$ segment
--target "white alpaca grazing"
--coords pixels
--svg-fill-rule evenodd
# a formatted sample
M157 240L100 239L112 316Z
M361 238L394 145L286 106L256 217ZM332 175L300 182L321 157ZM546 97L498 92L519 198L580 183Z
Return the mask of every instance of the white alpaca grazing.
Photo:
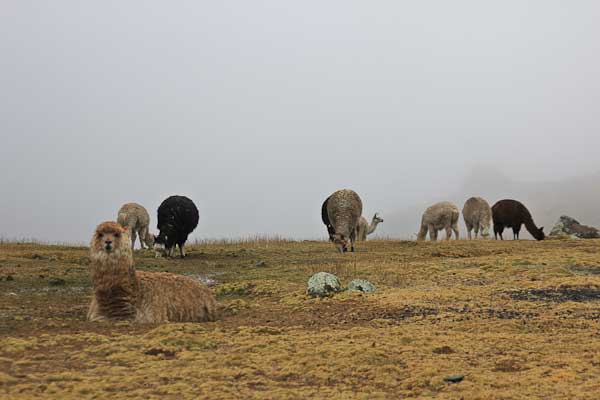
M135 247L136 235L139 236L141 249L144 249L144 244L149 248L153 246L154 242L154 237L149 232L149 228L150 218L148 213L144 207L136 203L126 203L119 209L117 221L122 227L128 227L130 232L132 249Z
M471 232L473 229L475 234L475 240L480 232L482 237L488 237L492 216L492 211L488 202L484 199L480 197L471 197L466 202L463 208L463 216L466 226L469 240L473 239Z
M458 223L459 215L459 210L454 204L444 201L433 205L425 211L422 217L421 227L416 240L424 240L428 232L431 241L436 241L438 232L443 229L446 231L446 240L450 240L453 230L458 241L459 237Z

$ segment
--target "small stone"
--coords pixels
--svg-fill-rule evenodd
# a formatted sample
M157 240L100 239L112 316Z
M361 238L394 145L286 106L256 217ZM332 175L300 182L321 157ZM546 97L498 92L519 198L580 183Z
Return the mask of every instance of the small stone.
M373 284L366 280L362 279L356 279L352 281L348 284L347 290L350 291L360 291L366 293L372 293L376 291L376 287Z
M330 273L324 272L320 272L313 275L308 281L308 287L307 292L310 296L317 297L322 297L331 295L342 290L341 285L337 277Z
M445 382L452 383L457 383L461 382L464 378L466 376L462 375L454 375L452 376L451 376L443 378L444 383Z
M14 281L14 277L11 275L7 275L5 279L7 281Z
M266 262L261 260L262 261L259 261L255 263L255 267L262 267L266 266Z
M49 279L48 283L52 286L61 286L66 284L66 282L64 279L55 277L53 277Z

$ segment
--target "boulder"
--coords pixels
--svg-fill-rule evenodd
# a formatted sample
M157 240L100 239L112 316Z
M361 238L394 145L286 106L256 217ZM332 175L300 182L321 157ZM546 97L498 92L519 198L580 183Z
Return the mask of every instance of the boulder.
M328 296L337 292L343 291L341 285L337 277L331 273L323 272L318 272L311 277L308 281L308 287L307 292L310 296L317 297L321 297Z
M562 215L559 219L550 232L550 236L569 236L575 238L587 239L590 238L600 238L600 231L593 227L582 225L575 219L565 215Z
M352 281L348 284L347 290L350 291L360 291L366 293L372 293L376 291L376 287L373 284L366 280L362 279L356 279Z

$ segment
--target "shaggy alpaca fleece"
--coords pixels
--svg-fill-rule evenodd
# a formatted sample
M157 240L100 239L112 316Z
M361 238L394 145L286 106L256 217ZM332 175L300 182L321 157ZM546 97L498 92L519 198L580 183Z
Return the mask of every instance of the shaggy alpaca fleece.
M154 237L150 234L149 229L150 217L146 209L138 203L126 203L119 209L118 214L117 222L124 227L128 227L132 243L132 248L134 248L136 239L136 234L139 236L141 249L144 249L144 244L149 248L153 246L154 242Z
M214 321L217 316L217 303L214 296L208 287L191 278L168 273L137 272L133 266L131 242L127 229L115 222L104 222L97 227L91 242L92 279L94 291L87 318L92 321L105 320L131 320L142 323L184 322L201 321Z
M162 202L157 211L158 222L157 226L159 233L155 239L154 249L157 257L164 255L171 257L176 246L179 247L181 257L184 258L186 255L184 247L190 233L198 226L199 216L198 210L192 200L184 196L175 195L169 197Z
M356 192L346 189L335 191L328 199L326 205L328 218L335 233L332 238L335 245L341 253L346 252L349 244L353 252L356 238L359 219L362 214L362 201Z
M435 204L426 209L422 217L421 227L416 240L424 240L428 232L431 241L437 240L438 231L444 229L446 232L446 239L449 240L453 230L458 241L459 237L458 223L459 215L459 210L454 204L444 201Z
M491 223L492 213L491 208L487 201L480 197L471 197L466 201L462 211L469 239L472 239L471 231L474 230L476 239L479 233L484 237L489 236L489 230Z

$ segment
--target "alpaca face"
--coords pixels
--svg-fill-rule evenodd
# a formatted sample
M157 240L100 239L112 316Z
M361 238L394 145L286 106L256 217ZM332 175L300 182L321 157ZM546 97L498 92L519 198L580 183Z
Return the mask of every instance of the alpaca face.
M373 222L378 223L382 223L385 221L380 217L379 217L378 213L375 213L373 220Z
M105 222L97 226L90 245L92 258L99 260L107 260L113 258L117 258L131 256L131 240L128 229L123 227L115 222Z

